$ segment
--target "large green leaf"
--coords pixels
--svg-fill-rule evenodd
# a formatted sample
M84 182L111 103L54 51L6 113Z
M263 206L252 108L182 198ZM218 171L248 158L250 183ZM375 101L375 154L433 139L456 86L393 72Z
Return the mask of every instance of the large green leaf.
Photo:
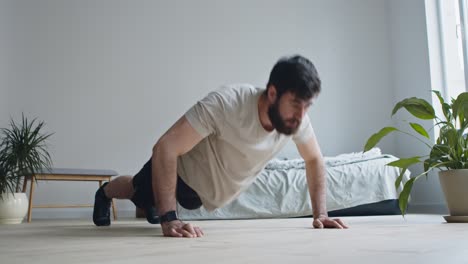
M416 123L410 123L410 125L416 132L429 139L429 135L427 131L420 125Z
M457 98L454 102L452 106L452 109L454 117L458 117L460 121L460 124L463 124L464 119L468 116L468 92L464 92L464 93L459 94Z
M405 169L414 164L421 162L420 157L416 156L415 157L407 158L402 158L398 160L391 162L386 165L390 166L397 167L404 169Z
M425 160L424 159L423 165L424 171L427 171L433 164L437 162L437 160L434 161L433 159L429 158Z
M458 142L458 134L456 129L451 128L449 129L444 131L445 135L444 136L446 137L448 146L453 150L453 149L457 149Z
M435 90L431 90L437 95L438 98L443 111L443 113L447 121L449 122L452 120L452 116L451 109L450 105L444 101L443 97L442 97L440 92Z
M439 100L441 105L443 105L445 102L442 96L441 95L440 91L434 90L431 91L436 94Z
M446 145L439 144L435 144L432 148L430 154L430 158L437 159L448 156L450 152L450 147Z
M450 164L449 160L450 156L450 153L451 149L447 145L435 144L431 150L429 157L429 158L424 161L424 171L427 171L433 167L442 167L447 166L444 164Z
M451 151L456 149L458 144L458 134L457 129L450 125L451 126L447 125L442 127L439 130L439 136L437 140L437 144L441 145L445 145L449 147Z
M399 129L395 128L396 127L384 127L378 132L374 134L370 137L366 143L364 148L364 152L365 152L371 149L377 145L381 139L390 133Z
M397 190L400 186L402 179L404 175L407 170L406 168L405 168L401 170L400 174L397 178L395 182L395 187Z
M399 109L404 108L410 113L414 116L418 118L427 120L435 118L435 112L431 104L430 104L426 101L423 99L418 98L414 97L412 97L403 100L397 103L394 108L392 112L392 117Z
M405 184L403 189L399 196L399 207L402 215L404 216L406 213L406 211L408 203L409 196L414 182L416 179L416 177L409 179Z
M448 122L452 122L453 117L451 112L451 108L449 104L445 103L442 105L442 109L445 117Z

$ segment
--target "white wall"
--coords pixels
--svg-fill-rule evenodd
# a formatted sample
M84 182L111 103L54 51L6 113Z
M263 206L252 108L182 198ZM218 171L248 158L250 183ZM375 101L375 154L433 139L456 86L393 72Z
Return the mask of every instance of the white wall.
M264 87L272 66L280 56L299 53L308 57L315 63L323 81L323 91L316 104L309 112L324 154L330 156L346 152L361 151L366 139L379 128L386 124L394 93L391 81L390 44L387 5L385 0L246 1L218 1L212 0L190 1L11 1L8 9L14 47L8 51L16 59L11 66L14 81L8 90L10 99L9 112L18 117L21 111L46 121L48 130L55 132L50 147L56 167L116 169L120 174L135 174L151 154L151 148L161 134L197 100L223 83L247 82ZM65 202L92 202L95 186L83 183L41 183L37 191L37 203L52 202L58 197ZM385 152L394 154L396 149L391 139L381 145ZM292 143L282 152L282 156L296 157L297 153ZM130 202L120 202L119 209L132 210Z
M415 96L431 102L432 98L430 90L440 88L432 86L430 73L428 41L426 21L425 4L423 0L416 1L398 0L387 1L389 10L392 68L392 86L395 92L395 97L394 104L402 99ZM435 173L430 175L427 180L424 178L416 182L413 188L411 206L409 210L417 211L424 210L444 210L444 202L437 175ZM429 149L424 145L410 137L404 135L396 137L396 154L401 157L406 157L427 155ZM396 117L400 120L404 119L416 121L422 124L427 128L433 126L431 122L422 123L419 121L404 114L400 114ZM415 166L410 169L415 176L423 172L422 166ZM403 127L408 131L412 131L407 129L409 127Z
M6 7L6 2L0 0L0 127L4 127L7 123L8 116L7 111L8 113L7 100L7 79L6 81L7 73L7 57L6 59L7 53L7 31L6 33L7 25L7 18L5 13Z

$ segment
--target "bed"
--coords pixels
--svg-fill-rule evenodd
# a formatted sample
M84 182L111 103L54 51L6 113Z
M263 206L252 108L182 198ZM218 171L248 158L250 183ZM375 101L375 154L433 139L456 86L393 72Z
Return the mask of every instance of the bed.
M402 185L395 188L395 179L400 175L400 169L385 165L398 158L391 155L381 153L380 149L375 148L370 151L344 154L334 157L325 157L327 184L327 207L330 216L350 216L399 214L397 195L402 190ZM180 218L188 220L225 219L272 218L298 217L311 216L312 212L305 172L305 165L303 159L295 159L285 160L275 159L269 162L250 187L245 190L237 199L225 206L210 212L202 207L196 210L187 210L178 205L178 211ZM411 175L408 170L403 177L402 184L406 182Z

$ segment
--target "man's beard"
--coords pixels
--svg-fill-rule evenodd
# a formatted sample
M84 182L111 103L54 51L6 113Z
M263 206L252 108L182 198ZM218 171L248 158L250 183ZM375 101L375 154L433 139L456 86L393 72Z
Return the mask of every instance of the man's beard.
M287 135L291 135L295 133L298 129L301 122L302 121L294 118L286 120L283 120L283 119L280 114L279 109L279 100L276 100L276 102L270 106L269 105L268 111L268 115L271 122L273 126L277 131L279 133ZM287 122L291 122L295 123L291 126L286 125Z

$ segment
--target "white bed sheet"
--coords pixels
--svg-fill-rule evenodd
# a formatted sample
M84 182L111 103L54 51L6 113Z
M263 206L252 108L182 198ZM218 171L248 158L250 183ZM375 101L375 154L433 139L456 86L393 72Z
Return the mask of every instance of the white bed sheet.
M187 210L178 205L179 216L183 219L191 220L198 219L235 219L293 217L312 215L312 208L306 179L304 163L300 158L292 160L272 160L255 180L237 199L225 206L210 212L202 208L195 210ZM397 199L402 187L396 189L394 183L401 171L397 168L385 165L398 158L391 155L382 155L379 148L377 148L365 153L360 152L345 154L334 157L325 157L327 180L327 211L337 210L390 199ZM411 173L407 171L403 178L403 183L409 179Z

